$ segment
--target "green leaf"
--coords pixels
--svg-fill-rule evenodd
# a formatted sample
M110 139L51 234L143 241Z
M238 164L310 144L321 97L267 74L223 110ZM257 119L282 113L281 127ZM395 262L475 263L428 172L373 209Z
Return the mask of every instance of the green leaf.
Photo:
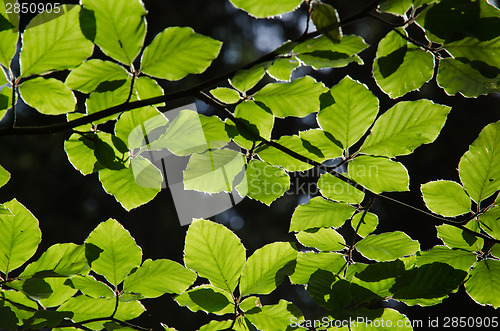
M500 258L500 245L498 244L496 244L491 248L490 253L491 255L497 258Z
M386 0L382 1L379 7L379 11L386 12L398 15L403 15L409 10L412 5L414 1L415 0Z
M46 11L37 15L30 23L27 27L23 36L23 44L20 59L22 76L27 77L34 74L40 74L54 70L70 69L78 66L81 62L92 54L93 50L93 43L87 39L82 32L80 25L80 20L81 6L64 5L59 7L64 14L56 14L54 11L50 13Z
M455 59L446 58L440 61L437 77L437 82L439 86L443 88L448 95L453 95L460 93L467 97L477 97L481 95L485 95L489 93L500 92L500 75L487 77L471 66Z
M258 18L262 18L269 17L282 14L286 12L293 11L301 4L302 0L263 0L265 1L257 0L229 0L233 5L249 13L249 14Z
M327 252L321 252L317 253L313 252L299 252L297 258L297 264L293 273L290 277L291 284L307 284L312 274L313 274L318 270L324 270L332 272L334 274L339 274L342 270L346 263L344 256L342 254Z
M312 129L305 131L299 131L299 135L303 142L304 146L322 160L327 159L333 159L342 156L342 148L341 143L337 140L330 134L326 132L321 129Z
M467 192L474 201L478 203L491 195L500 189L500 121L488 125L483 129L476 140L472 144L467 152L462 157L459 164L459 172L460 178Z
M38 298L39 303L45 308L56 307L60 305L72 297L77 293L77 290L70 287L65 284L66 279L62 278L45 278L42 280L36 279L36 281L42 281L51 291L50 295L46 297Z
M247 149L251 149L254 144L254 141L259 141L261 137L267 140L270 140L274 122L274 117L270 110L266 106L261 103L257 103L253 101L247 101L237 105L234 115L245 126L246 130L241 130L238 135L233 137L234 141L244 148Z
M4 186L10 179L10 173L6 170L0 165L0 187Z
M229 81L232 86L241 92L246 92L254 87L264 77L265 73L265 65L258 65L246 70L238 70L236 73Z
M314 4L312 13L311 18L318 31L325 36L335 43L339 43L341 39L341 33L338 16L337 12L333 6L324 3L318 2Z
M490 305L497 309L500 305L500 279L498 276L500 272L500 261L499 261L489 259L478 262L470 273L470 278L465 284L465 289L472 299L478 303L484 305Z
M9 13L8 15L6 12L6 6L7 2L4 1L5 6L0 6L0 64L7 68L9 68L12 59L16 51L18 36L17 30L18 26L18 16L14 14ZM9 3L13 4L13 0Z
M97 59L92 59L83 63L76 68L72 70L65 80L65 84L72 89L87 93L93 92L97 90L102 91L114 85L122 85L127 80L129 76L126 70L119 65L109 61L104 61Z
M109 194L114 196L117 201L128 211L138 207L150 201L160 192L163 179L160 171L147 159L137 156L131 160L130 167L118 170L105 169L99 170L99 178L105 191Z
M224 226L216 223L204 220L194 220L190 226L186 235L184 255L185 266L195 271L202 277L208 278L213 285L225 290L230 293L233 293L237 285L242 270L245 264L246 258L245 249L238 237Z
M36 277L44 277L67 276L87 272L89 268L85 254L85 247L82 245L78 245L71 243L65 244L57 244L53 245L47 249L38 260L28 265L24 271L20 275L21 278Z
M195 33L192 28L184 27L169 27L158 34L152 42L145 49L141 61L141 67L140 71L154 77L166 79L172 81L180 80L190 74L195 74L204 72L210 65L213 60L218 56L222 43L211 38Z
M186 291L190 285L192 285L196 279L196 274L190 270L185 268L181 265L173 261L164 259L151 261L153 260L148 259L134 272L126 278L123 287L124 291L138 294L142 297L147 298L153 298L158 297L166 293L180 293Z
M98 225L90 234L86 241L87 251L89 256L90 252L100 252L95 260L90 261L92 270L98 274L103 275L111 284L116 285L122 282L132 269L140 265L142 257L142 252L128 231L114 219L111 219Z
M216 331L228 329L234 326L233 320L225 320L223 321L213 320L201 327L198 331Z
M300 66L300 63L294 59L290 58L279 58L272 63L267 69L267 73L272 77L277 80L284 81L290 81L292 73L296 68Z
M311 276L307 285L307 291L318 306L325 308L330 311L338 311L347 307L351 301L350 284L343 279L339 280L330 272L323 270L318 270Z
M175 300L180 306L188 307L191 311L196 312L201 310L209 313L213 313L217 315L222 315L230 313L234 313L235 310L233 300L230 294L223 290L211 285L201 285L183 293L176 297Z
M241 310L245 312L257 307L257 308L261 308L262 306L261 302L259 297L255 296L251 296L244 299L240 302L239 307Z
M318 123L325 131L331 134L340 141L346 150L357 142L365 133L374 121L378 112L378 100L365 85L353 80L349 77L346 77L338 84L331 88L330 93L334 100L332 105L321 110L318 115Z
M471 207L471 202L469 197L465 192L462 186L456 182L441 180L439 181L429 182L421 186L421 189L426 206L435 213L448 217L454 217L469 212Z
M96 280L93 276L89 275L83 276L77 275L66 280L65 284L75 289L80 290L84 294L90 297L95 298L113 298L115 295L114 291L107 285L104 283Z
M483 214L479 216L480 225L483 230L495 238L500 238L500 206L498 206L490 209Z
M447 247L443 246L435 246L431 249L417 254L417 265L420 266L427 264L431 264L435 262L445 263L449 265L455 269L461 270L468 271L471 266L476 262L476 256L474 253L457 249L451 249Z
M311 229L303 231L298 232L296 235L297 240L303 245L307 247L313 247L318 249L322 251L337 251L342 250L345 246L345 242L342 236L338 232L331 228L321 228L317 229Z
M442 225L437 227L438 237L442 240L445 245L451 248L463 249L467 251L479 251L483 246L483 239L478 238L469 232L450 225Z
M292 53L301 54L306 54L326 51L335 54L339 57L342 57L342 55L353 56L358 53L367 48L368 46L360 36L349 35L343 36L340 43L332 43L327 37L322 35L316 38L305 41L294 47ZM355 56L356 60L360 57Z
M234 181L237 175L244 170L245 164L244 154L228 149L206 151L204 154L194 154L191 156L184 172L184 189L200 191L210 193L227 192L231 192L234 186Z
M356 188L346 183L340 179L328 173L321 175L318 181L318 188L323 196L328 199L343 202L347 202L353 204L359 204L363 201L364 197L364 193Z
M308 76L299 78L290 83L278 83L268 84L254 95L254 99L265 104L272 112L277 117L286 117L290 116L303 117L311 113L319 111L320 105L320 95L327 91L326 87L321 83L316 82L312 77Z
M105 318L111 316L113 313L115 305L115 299L101 298L96 299L83 295L71 298L60 306L56 311L64 311L73 312L74 316L70 319L77 323L85 320L99 318ZM146 310L139 301L133 301L131 302L120 302L117 310L114 316L115 319L125 321L130 320L139 316ZM100 330L104 328L105 321L97 321L99 322L86 323L85 326L94 330Z
M27 260L33 256L41 240L41 233L39 228L37 219L30 213L30 211L15 199L3 204L16 216L4 215L0 214L0 271L5 274L15 269L24 264Z
M4 289L0 291L0 298L2 299L4 307L8 307L17 316L16 321L17 324L17 317L20 320L27 319L31 318L34 314L34 312L39 308L36 302L29 298L23 293L17 291Z
M351 225L354 230L358 229L356 233L363 238L374 232L379 222L377 215L373 214L374 213L367 212L363 219L363 222L359 226L363 213L361 212L353 216L351 221Z
M430 305L434 305L442 301L448 294L456 291L463 282L467 276L467 272L455 269L444 263L435 262L431 264L426 264L420 267L409 270L396 278L396 284L390 289L394 294L392 298L406 303L409 305L419 305L423 306Z
M2 204L0 204L0 215L9 216L14 216L9 209Z
M313 197L307 204L299 205L293 213L290 225L290 231L296 231L296 232L313 228L322 227L333 227L337 228L343 225L347 219L348 219L355 213L355 208L345 203L339 203L327 200L320 197Z
M376 193L380 193L386 191L409 191L409 177L407 169L401 163L382 157L374 157L367 155L363 155L358 157L357 157L348 164L348 173L353 180L361 184L370 190Z
M86 101L86 110L89 115L103 110L109 108L119 105L123 104L129 99L130 91L130 85L133 81L129 78L126 82L121 85L114 86L113 85L111 89L104 92L95 92L91 93L89 97ZM93 121L94 124L98 124L105 123L110 120L114 120L119 117L119 114L114 114L107 117L97 120Z
M76 100L71 90L62 82L53 78L46 79L41 77L36 77L25 82L19 87L19 91L24 101L30 106L34 108L43 114L50 115L57 115L72 112L75 110Z
M278 286L282 283L284 277L291 274L297 257L297 251L293 244L286 242L274 242L263 247L255 251L248 259L242 272L240 282L240 288L241 296L256 294L269 294Z
M450 107L436 104L428 100L418 100L416 101L400 102L391 108L378 118L371 130L370 134L366 139L361 147L359 152L372 155L391 157L410 154L414 149L423 144L427 144L432 142L436 139L446 120L447 116L451 109Z
M228 104L232 104L236 103L240 100L240 96L238 92L235 90L228 88L221 87L214 89L210 90L210 92L215 98L224 103Z
M419 89L421 86L432 78L434 70L434 58L432 54L413 45L407 45L407 41L400 36L397 32L391 31L387 36L382 39L378 47L376 57L373 68L373 74L379 87L392 98L396 98L402 96L408 92ZM402 29L400 33L405 33Z
M494 67L500 69L500 60L497 55L500 50L500 37L485 41L478 40L474 37L465 37L465 38L451 43L447 43L444 45L447 51L455 58L467 58L468 62L479 61Z
M95 17L95 42L106 55L127 65L131 65L139 53L143 45L146 33L146 25L145 18L146 12L141 1L137 0L109 0L104 2L99 0L83 0L82 3L86 9L90 10Z
M185 156L194 153L201 153L210 148L223 148L231 139L226 131L226 124L215 116L209 116L199 115L196 111L185 109L180 112L169 124L165 132L157 140L150 143L149 147L154 150L157 149L168 148L174 154L180 156Z
M274 201L283 195L290 187L290 179L287 173L283 169L271 166L264 162L257 160L252 160L247 164L246 175L246 180L244 180L236 187L241 196L245 196L246 195L251 198L262 202L269 206Z
M404 233L399 231L384 233L376 235L370 235L358 242L355 247L361 254L369 259L380 261L390 261L401 257L415 254L420 248L418 241L412 239Z
M260 330L298 330L296 329L305 330L304 328L297 328L290 325L293 320L297 321L297 323L301 323L304 319L301 312L296 306L289 302L281 299L278 304L272 305L267 305L260 308L255 308L245 313L245 315L251 323L255 325Z

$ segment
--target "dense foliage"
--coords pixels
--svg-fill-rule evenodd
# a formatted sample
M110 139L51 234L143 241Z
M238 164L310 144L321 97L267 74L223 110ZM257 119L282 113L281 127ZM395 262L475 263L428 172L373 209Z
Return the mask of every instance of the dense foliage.
M18 16L0 5L0 115L0 136L72 132L63 145L71 165L85 176L96 172L103 188L128 211L152 201L166 183L166 167L149 155L163 151L189 160L183 172L184 189L215 194L226 192L270 205L290 188L290 174L315 169L322 172L317 184L320 193L295 209L288 228L297 242L272 242L248 254L240 239L224 225L198 218L189 225L184 245L184 265L167 259L148 260L127 230L114 218L100 223L81 244L65 243L52 245L35 261L30 261L43 238L37 218L15 198L0 205L0 328L8 330L54 329L63 330L146 330L132 321L146 311L141 301L171 293L181 309L209 312L214 319L198 330L359 330L380 328L381 320L404 329L413 329L407 317L393 308L374 308L378 302L393 300L409 305L436 306L463 285L470 298L482 305L500 307L500 122L487 124L457 164L460 182L439 179L421 184L421 193L428 211L416 209L382 193L409 191L410 174L398 157L412 154L420 146L433 143L445 125L452 108L429 100L400 101L381 113L378 99L366 85L347 76L331 88L310 76L291 79L295 69L307 65L315 70L344 67L353 62L371 68L379 89L395 100L434 79L448 95L460 94L470 98L500 91L500 11L483 0L391 0L371 2L356 15L340 22L335 8L320 1L282 0L230 0L232 4L257 18L276 16L305 5L317 31L307 32L241 69L181 91L164 91L161 83L204 72L219 55L222 43L185 27L168 27L146 45L146 9L140 0L82 0L80 5L61 5L58 11L40 13L20 32ZM437 234L443 244L426 251L393 223L393 231L374 234L380 219L370 210L377 199L420 213L426 219L437 223ZM260 299L272 292L288 278L291 284L305 287L315 304L323 309L326 325L315 325L291 302L282 299L276 304L262 305ZM343 35L341 26L368 15L389 25L392 30L375 45L368 45L360 35ZM189 94L215 108L216 115L206 116L185 108L169 119L157 108ZM38 127L16 126L16 108L22 101L45 116L60 115L65 120ZM314 114L318 126L274 139L272 133L276 118L302 118ZM358 54L371 46L378 48L373 63L365 64ZM11 174L0 165L0 187L8 182ZM344 321L361 318L373 324L345 325ZM262 84L265 75L277 82ZM94 48L98 47L104 55L96 58ZM175 330L165 319L164 330Z

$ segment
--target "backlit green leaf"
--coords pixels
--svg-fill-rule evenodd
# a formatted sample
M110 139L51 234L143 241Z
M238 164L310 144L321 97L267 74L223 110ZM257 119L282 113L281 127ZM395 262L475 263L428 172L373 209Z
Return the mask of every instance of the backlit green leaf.
M322 251L337 251L342 250L345 246L345 242L342 236L332 228L320 228L318 229L311 229L303 231L298 232L296 235L297 240L303 245L307 247L313 247L318 249Z
M423 144L431 143L437 138L451 108L446 106L440 105L427 100L418 100L409 102L400 102L380 116L375 123L369 135L364 142L360 149L360 153L382 156L391 157L410 154L414 149Z
M0 187L4 186L9 180L11 176L9 175L11 174L0 165Z
M96 280L93 276L89 275L84 276L78 275L67 280L66 284L71 287L79 290L84 294L93 298L113 298L115 295L114 291L107 285L104 283Z
M82 3L86 9L91 10L95 16L96 26L95 42L106 55L125 64L130 65L138 55L143 45L146 32L146 25L145 18L146 12L141 1L137 0L109 0L104 2L99 0L83 0Z
M272 63L267 69L267 72L269 75L277 80L284 81L290 81L292 73L300 64L296 60L289 58L279 58Z
M357 230L357 234L362 237L365 237L374 231L379 223L377 215L373 214L374 213L367 212L363 219L363 223L361 221L362 217L363 213L362 212L355 214L351 221L351 225L354 230L358 229ZM359 224L361 222L361 226Z
M218 315L222 315L230 313L234 313L235 310L233 300L230 294L223 290L211 285L201 285L183 293L176 297L175 300L180 306L188 307L191 311L196 312L201 310L209 313L213 313Z
M494 66L500 69L500 60L498 55L500 52L500 37L485 41L479 40L473 37L466 37L466 38L450 43L446 43L445 46L446 50L455 58L466 58L470 61L480 61L489 65Z
M81 62L92 54L93 50L93 43L86 39L81 29L79 16L81 11L81 6L64 5L59 7L64 14L58 15L54 11L50 13L47 11L37 15L30 23L27 27L26 31L23 35L23 45L20 59L22 76L26 77L35 74L39 74L54 70L70 69L78 66Z
M440 180L442 181L429 182L421 186L421 189L426 206L432 211L443 216L452 217L464 214L470 211L471 203L469 196L465 192L462 186L456 182Z
M430 264L436 262L445 263L451 266L456 269L468 271L471 266L476 262L476 256L474 253L458 249L451 249L447 247L443 246L434 246L433 248L427 251L423 251L417 255L417 265L421 266L425 264Z
M88 114L92 114L118 105L123 104L128 100L132 100L133 96L130 92L130 86L132 82L130 78L127 81L120 85L114 86L110 90L106 90L103 92L98 92L98 91L91 93L89 97L86 101L86 109ZM114 114L107 117L93 121L94 124L98 124L105 123L110 120L113 120L119 117L119 114Z
M105 169L99 170L99 178L105 191L109 194L114 196L117 201L128 211L144 204L150 201L160 192L163 179L160 171L147 159L137 156L131 160L130 167L117 170Z
M333 159L342 156L342 148L341 143L337 140L330 134L320 129L312 129L305 131L300 131L299 134L300 137L303 141L304 146L317 155L320 159Z
M50 115L57 115L72 112L75 110L76 100L71 90L62 82L53 78L46 79L41 77L36 77L25 82L19 87L19 91L24 101L30 106L38 110L40 113Z
M71 71L65 80L65 84L72 89L87 93L93 92L97 90L102 91L110 88L114 85L122 85L127 79L129 75L124 68L112 62L95 59L91 59L83 63L79 66Z
M237 175L244 170L245 162L244 155L238 152L228 149L216 150L210 150L202 154L194 154L191 156L184 172L184 188L187 190L193 190L211 193L226 192L231 192L236 183L233 183Z
M284 277L293 273L293 266L297 257L297 251L293 244L286 242L275 242L264 246L253 253L248 259L242 272L240 282L240 291L242 296L253 294L269 294L280 285Z
M236 287L242 270L245 264L246 258L245 249L238 237L224 226L216 223L204 220L195 220L190 226L186 235L184 255L185 266L195 271L202 277L208 278L213 285L232 293Z
M4 1L5 6L0 6L0 64L7 68L10 67L10 63L15 54L17 45L18 37L17 29L18 23L18 16L12 13L6 14L6 6L7 2Z
M354 158L355 159L348 163L348 172L350 177L355 181L361 184L370 190L376 193L380 193L386 191L409 191L409 177L407 169L400 163L386 158L365 155Z
M489 259L478 262L470 273L471 276L465 284L466 290L473 300L482 305L490 305L497 309L500 305L500 279L498 276L500 272L500 261L499 261Z
M285 117L290 116L303 117L313 112L319 111L320 103L319 96L327 91L326 87L321 83L316 82L312 77L307 76L295 80L290 83L278 83L268 84L254 95L254 99L265 104L272 112L277 117Z
M246 195L251 198L262 202L269 205L278 198L282 196L290 187L290 179L287 173L282 168L274 167L264 162L257 160L252 160L247 164L246 175L246 180L244 180L236 187L241 196Z
M225 320L223 321L213 320L201 327L198 331L215 331L227 329L234 326L233 320ZM166 329L167 331L171 329Z
M327 252L321 252L317 253L313 252L299 252L297 258L297 264L293 273L290 277L292 284L307 284L312 274L313 274L318 270L325 270L336 274L340 273L343 268L346 264L345 258L342 254Z
M418 241L412 239L404 233L399 231L385 233L374 235L370 235L358 242L355 247L362 255L370 259L378 261L390 261L401 257L415 254L420 248Z
M460 178L467 192L475 202L479 202L490 196L500 189L500 121L488 125L483 129L476 140L472 144L467 152L462 157L459 164L459 172Z
M51 290L51 293L47 297L43 297L38 300L43 307L48 308L52 307L56 307L60 305L72 297L76 294L77 290L70 287L65 284L66 279L57 277L59 278L44 278L43 281Z
M323 3L319 2L314 4L312 13L311 18L318 31L327 37L333 42L336 43L340 42L341 38L341 31L338 22L339 21L337 12L333 6Z
M423 84L432 78L434 69L434 58L432 54L413 45L407 45L407 41L400 36L397 32L391 31L387 36L382 39L378 47L377 53L373 69L373 74L379 87L392 98L397 98L411 91L419 89Z
M237 105L234 115L244 126L245 124L246 131L241 130L240 134L234 137L235 142L246 149L251 149L254 144L254 141L260 140L259 137L270 140L274 122L274 116L268 108L261 103L257 103L253 101L247 101Z
M364 198L364 193L356 188L346 183L340 179L328 173L321 175L318 181L318 187L321 193L324 197L329 199L342 202L347 202L353 204L358 204L362 202Z
M321 227L340 227L354 214L355 208L345 203L340 203L327 200L320 197L316 197L311 199L308 203L297 207L293 214L290 225L290 231L299 231Z
M438 84L443 88L448 95L453 95L460 93L467 97L476 97L481 95L485 95L489 93L500 92L500 75L486 77L476 69L467 64L455 59L446 58L440 61L437 79Z
M251 89L264 77L265 73L265 66L261 65L258 65L246 70L238 70L234 76L229 80L231 85L238 90L242 92L246 92Z
M383 0L380 5L379 10L383 12L387 12L392 13L398 15L404 15L410 8L412 6L413 0Z
M443 241L445 245L451 248L456 248L463 249L467 251L478 251L482 248L483 244L483 239L478 238L469 232L455 227L450 225L442 225L437 227L438 237Z
M123 287L124 291L134 293L146 298L152 298L160 296L166 293L180 293L185 291L196 279L196 274L190 270L185 268L181 265L173 261L164 259L151 261L153 260L148 259L134 272L126 278Z
M25 278L29 277L68 276L81 273L85 273L89 268L85 254L85 247L82 245L76 245L72 243L68 243L66 244L55 244L47 249L38 260L28 265L25 270L21 273L20 277Z
M127 230L115 220L111 219L98 225L90 234L86 241L87 250L91 250L94 254L101 252L95 260L90 261L92 270L97 273L104 276L111 284L116 285L122 282L132 269L140 265L142 257L142 252L140 247L138 247L135 241Z
M141 61L141 71L153 77L162 78L173 81L179 80L190 74L195 74L204 72L209 66L214 59L218 56L222 43L208 37L195 33L192 28L182 27L169 27L158 34L152 42L145 49Z
M478 217L480 222L481 228L495 238L500 238L500 206L497 206L490 209L483 214Z
M233 5L247 12L251 15L260 18L268 17L277 15L294 10L299 6L302 0L239 0L229 0Z
M343 79L340 83L331 88L330 93L334 100L332 105L321 110L318 115L318 121L321 127L342 143L344 149L348 149L359 140L373 123L378 112L378 99L370 92L366 86L353 80L349 77Z
M272 305L267 305L260 308L255 308L249 311L247 311L245 315L248 319L253 324L260 330L306 330L303 328L299 328L291 326L291 321L295 321L299 323L304 320L301 312L296 306L289 302L281 299L278 304Z
M239 101L240 99L239 93L235 90L229 88L219 87L220 88L212 89L210 92L216 99L227 104L233 104Z
M37 219L31 214L29 210L15 199L4 204L15 216L0 214L0 271L5 274L19 267L32 257L36 250L41 240L41 233L39 228Z

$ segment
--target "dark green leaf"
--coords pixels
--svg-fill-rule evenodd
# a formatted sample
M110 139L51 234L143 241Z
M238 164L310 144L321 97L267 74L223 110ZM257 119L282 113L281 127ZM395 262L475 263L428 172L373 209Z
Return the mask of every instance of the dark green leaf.
M312 13L311 18L317 29L320 32L328 38L335 43L339 43L341 39L341 33L338 16L337 12L334 7L324 3L319 2L314 4Z

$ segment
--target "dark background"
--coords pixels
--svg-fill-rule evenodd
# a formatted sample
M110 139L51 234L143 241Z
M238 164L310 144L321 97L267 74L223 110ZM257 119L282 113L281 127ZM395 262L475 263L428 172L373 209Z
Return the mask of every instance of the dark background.
M56 135L0 137L0 164L12 174L10 182L0 190L0 202L16 198L30 210L39 220L43 238L35 259L50 245L60 242L82 243L90 232L101 222L114 217L127 228L143 250L144 258L168 258L182 263L184 238L187 227L180 227L169 190L164 190L151 202L128 213L112 197L104 192L95 174L84 177L70 165L63 148L63 142L70 134L62 133ZM388 28L372 18L365 18L343 27L344 34L359 34L372 46L360 54L366 65L349 64L346 68L322 70L316 73L306 67L295 71L294 77L309 73L331 87L347 75L369 86L381 102L381 113L398 101L425 98L453 107L445 126L435 143L419 147L412 155L397 158L409 169L411 192L387 195L424 209L419 189L420 185L431 180L444 179L459 181L457 167L460 158L484 126L500 118L498 109L500 94L484 96L475 99L448 96L439 88L434 80L424 85L420 92L412 92L397 100L391 100L376 85L371 73L371 68L378 40L388 32ZM204 74L190 76L178 82L161 82L167 92L185 88L241 66L274 49L286 40L300 36L305 26L305 8L283 15L281 19L254 19L234 7L226 0L199 1L145 0L148 26L147 45L158 31L170 26L189 26L199 33L218 39L224 43L220 56ZM292 193L296 184L292 184L291 190L269 207L248 198L234 208L211 219L225 224L239 236L250 254L256 249L275 241L294 240L294 236L288 233L289 221L297 203L307 201L307 197ZM400 230L419 240L423 251L441 243L437 238L434 220L400 208L376 201L373 210L381 220L376 232ZM203 313L193 313L186 308L180 307L166 294L162 298L143 301L148 310L136 324L157 329L161 321L180 330L194 330L209 321L210 317ZM386 303L413 319L427 320L439 316L498 316L494 309L476 304L461 287L458 293L453 294L438 306L424 308L407 306L393 301ZM272 294L262 298L263 303L275 303L281 298L294 301L308 319L320 317L323 311L317 308L301 286L293 286L286 282ZM314 116L303 119L278 120L273 135L291 134L315 125ZM336 7L342 19L360 11L368 1L339 1L326 1ZM34 125L42 123L42 118L28 108L19 113L18 125ZM312 175L296 178L301 183L314 183L318 178ZM197 101L198 109L210 112L206 105ZM196 100L187 98L178 102L189 103ZM26 24L30 17L23 17L21 23ZM292 175L292 183L297 182Z

